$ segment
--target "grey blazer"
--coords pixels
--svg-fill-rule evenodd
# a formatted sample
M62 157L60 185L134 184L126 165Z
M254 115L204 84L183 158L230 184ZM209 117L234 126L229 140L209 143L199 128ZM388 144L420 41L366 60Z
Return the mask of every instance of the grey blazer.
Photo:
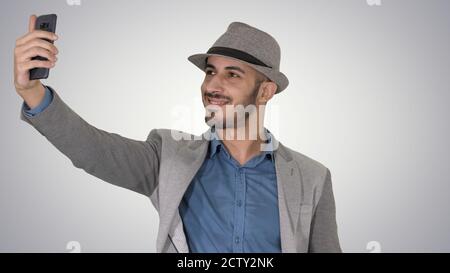
M62 100L56 91L52 89L54 94L51 104L42 112L33 117L27 117L21 109L20 118L31 125L51 142L55 147L69 158L75 167L82 169L86 172L107 182L148 196L158 212L160 219L157 240L157 252L176 252L185 253L189 250L178 208L180 202L190 182L202 164L207 153L209 140L192 136L192 140L174 140L170 129L152 129L146 141L134 140L96 128L85 121ZM335 215L335 208L330 171L322 164L302 154L289 149L272 137L277 148L274 152L278 190L278 198L282 252L341 252Z

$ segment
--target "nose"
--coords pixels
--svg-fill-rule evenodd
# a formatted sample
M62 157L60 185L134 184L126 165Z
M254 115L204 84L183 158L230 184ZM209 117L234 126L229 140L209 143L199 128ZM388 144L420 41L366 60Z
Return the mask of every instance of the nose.
M219 94L219 95L224 93L224 87L223 80L220 76L216 74L217 75L210 75L206 78L205 79L204 84L204 88L206 92L206 93L210 93Z

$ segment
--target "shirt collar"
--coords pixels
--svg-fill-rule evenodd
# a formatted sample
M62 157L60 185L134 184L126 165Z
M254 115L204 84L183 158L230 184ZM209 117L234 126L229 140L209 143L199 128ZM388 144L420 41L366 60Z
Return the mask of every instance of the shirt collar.
M261 146L261 154L265 154L266 157L270 157L271 161L274 162L273 150L272 135L270 131L268 129L264 128L264 132L267 140L265 142L266 144ZM219 138L213 126L211 129L211 133L212 137L210 143L210 153L209 157L212 158L222 149L223 149L223 143ZM227 152L225 153L229 156L230 156Z

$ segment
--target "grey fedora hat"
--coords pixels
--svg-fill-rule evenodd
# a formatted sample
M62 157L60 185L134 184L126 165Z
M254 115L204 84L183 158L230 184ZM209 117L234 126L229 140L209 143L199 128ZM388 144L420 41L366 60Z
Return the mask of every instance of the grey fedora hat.
M205 72L207 57L215 55L224 56L244 62L263 74L278 85L276 93L283 91L289 84L288 78L280 71L280 64L281 52L279 44L270 34L244 23L240 22L232 22L228 27L225 33L220 36L209 50L205 53L195 54L188 57L188 60Z

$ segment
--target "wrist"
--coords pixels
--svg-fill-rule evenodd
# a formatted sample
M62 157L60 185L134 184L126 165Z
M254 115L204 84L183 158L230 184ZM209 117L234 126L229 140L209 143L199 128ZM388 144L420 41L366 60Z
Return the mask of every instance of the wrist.
M39 81L37 85L37 86L24 90L18 90L18 93L29 107L31 109L32 109L38 106L42 101L45 95L45 88Z

